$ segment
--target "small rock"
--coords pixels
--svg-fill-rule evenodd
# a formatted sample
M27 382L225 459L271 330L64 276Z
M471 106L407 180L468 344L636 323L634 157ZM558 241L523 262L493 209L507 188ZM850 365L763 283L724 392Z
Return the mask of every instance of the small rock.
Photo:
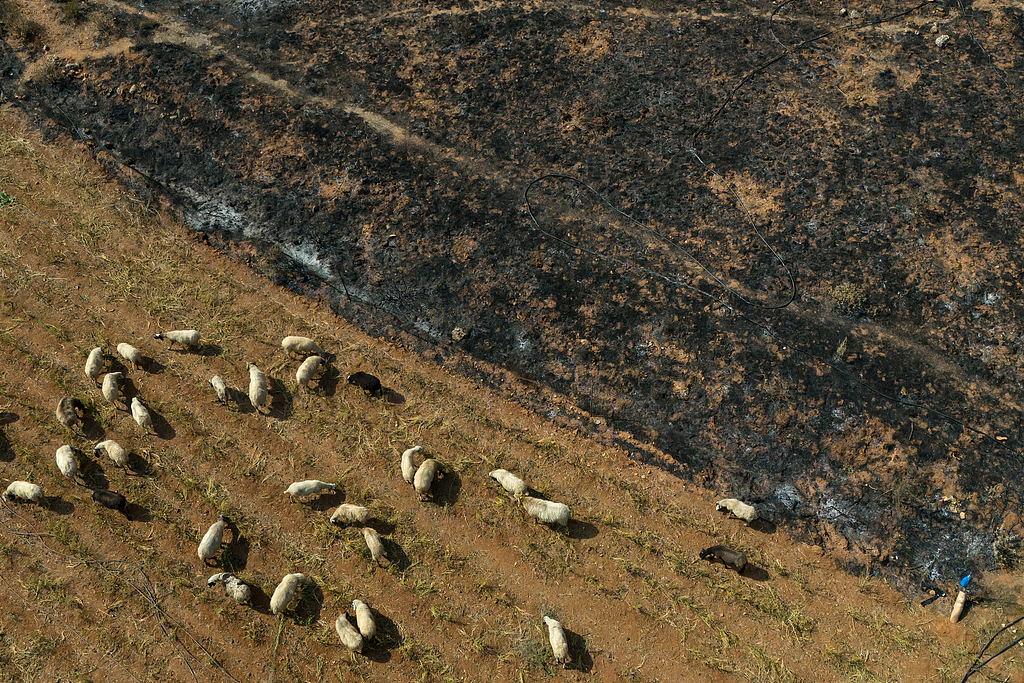
M457 342L461 341L466 338L467 334L468 334L466 330L460 327L455 327L451 332L451 338Z
M929 32L933 34L938 33L938 26L937 24L933 24L930 28Z
M844 7L839 10L839 15L842 16L846 16L848 12L847 8Z
M936 47L940 48L950 40L950 36L943 34L936 38L935 43Z

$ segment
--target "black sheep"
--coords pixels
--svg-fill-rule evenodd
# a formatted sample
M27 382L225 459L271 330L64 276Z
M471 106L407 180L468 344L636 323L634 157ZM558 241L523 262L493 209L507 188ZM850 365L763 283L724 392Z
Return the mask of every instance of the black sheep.
M747 563L747 559L744 553L722 545L717 545L704 550L700 554L700 558L713 562L716 560L720 561L726 566L738 572L742 572Z
M93 499L105 507L122 512L127 519L131 520L127 500L123 495L109 490L101 489L95 489L92 494Z
M350 375L346 381L362 389L371 396L376 396L380 394L382 390L382 386L378 378L362 371L359 371Z
M84 417L85 406L81 400L71 397L64 397L59 401L58 406L55 411L55 416L60 423L69 429L81 422L81 418Z

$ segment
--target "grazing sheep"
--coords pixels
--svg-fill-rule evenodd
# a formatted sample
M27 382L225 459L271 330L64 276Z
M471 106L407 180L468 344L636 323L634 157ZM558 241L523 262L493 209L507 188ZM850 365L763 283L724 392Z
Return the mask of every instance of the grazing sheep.
M133 346L126 343L119 343L116 348L118 354L132 365L133 369L138 369L141 367L143 360L143 355L138 349Z
M422 450L422 447L417 445L410 448L403 452L401 459L401 467L402 475L405 481L410 484L414 484L414 477L416 472L416 468L414 462L414 455Z
M716 504L716 510L727 510L740 519L749 524L758 518L755 508L734 498L720 499Z
M267 404L268 392L266 376L258 367L248 362L246 366L250 374L249 392L248 393L250 400L255 409L259 412L261 407Z
M131 404L131 410L132 416L139 426L146 432L155 431L153 420L149 412L141 402L138 397L133 397Z
M360 633L365 640L371 640L375 637L376 631L376 624L369 606L363 601L357 599L352 602L352 607L355 613L357 626Z
M700 558L711 562L720 561L727 567L733 569L738 572L742 572L747 563L746 555L742 552L733 549L723 545L717 545L704 550L700 554Z
M309 584L309 580L301 573L293 573L285 576L275 589L271 597L270 604L271 611L276 615L288 609L291 605L295 598L300 585L304 586Z
M215 375L209 381L217 396L219 401L226 404L229 396L227 387L224 381L220 377Z
M59 402L55 412L56 419L64 426L70 429L75 425L81 423L84 413L85 407L81 400L71 397L64 397Z
M211 576L208 580L208 586L212 586L219 582L223 583L226 595L234 600L239 604L247 604L251 602L251 590L248 585L233 574L229 572L223 572Z
M190 350L196 350L199 346L200 333L196 330L176 330L164 332L154 334L154 339L165 339L169 341L168 349L176 343Z
M101 388L102 394L107 401L111 403L115 403L119 396L119 389L124 377L123 373L119 372L112 372L104 375Z
M289 354L326 356L326 353L316 342L309 338L300 336L287 336L282 340L281 345L284 350Z
M414 488L420 494L421 499L425 499L428 495L435 478L439 478L440 464L437 460L428 457L420 466L416 471L414 479Z
M379 534L376 530L371 527L363 527L362 533L373 560L380 567L382 558L386 563L390 563L386 556L383 544Z
M380 394L382 390L382 386L380 380L376 377L364 372L360 371L350 375L347 379L348 383L356 386L362 389L368 394L372 396L376 396Z
M546 625L548 629L549 640L555 659L564 665L569 663L570 659L567 640L564 630L560 622L548 616L544 616L543 621Z
M74 479L78 475L79 467L77 456L71 445L64 445L56 450L56 462L59 469L64 476L70 479Z
M514 495L527 494L528 488L525 482L506 470L502 469L497 469L490 472L489 476L496 480L506 491Z
M217 555L221 548L224 531L229 522L228 518L223 515L218 515L218 521L211 525L199 544L197 550L197 554L200 560L206 563Z
M331 516L330 521L337 524L365 524L371 517L371 513L368 508L352 504L345 503L339 506Z
M92 494L92 499L107 508L120 511L125 515L126 519L131 520L126 498L121 494L105 489L95 489Z
M91 350L84 367L84 372L87 377L96 383L98 377L102 370L102 347L96 347Z
M338 485L317 480L307 480L293 483L283 492L294 499L299 498L306 498L314 495L318 496L325 491L336 491Z
M322 357L314 355L307 358L299 367L296 373L296 382L299 387L307 387L309 382L325 360Z
M7 501L12 497L27 501L31 501L40 505L44 505L44 498L42 490L38 485L23 481L12 481L0 497L3 501Z
M526 512L538 520L548 524L557 524L564 527L567 526L570 514L569 508L564 504L528 496L521 496L521 502Z
M98 456L104 454L118 466L123 468L128 466L129 452L113 440L106 440L97 443L94 449L94 454Z
M363 645L363 637L357 629L350 622L346 613L342 612L336 620L335 625L336 631L343 645L353 652L361 652Z

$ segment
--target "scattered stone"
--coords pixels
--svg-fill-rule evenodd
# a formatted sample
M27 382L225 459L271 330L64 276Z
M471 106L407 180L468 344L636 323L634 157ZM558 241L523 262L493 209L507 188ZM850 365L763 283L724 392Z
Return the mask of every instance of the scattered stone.
M950 39L950 36L944 34L935 39L935 43L936 47L942 48Z
M460 327L455 327L451 332L451 337L454 341L459 342L466 338L468 333L464 328Z

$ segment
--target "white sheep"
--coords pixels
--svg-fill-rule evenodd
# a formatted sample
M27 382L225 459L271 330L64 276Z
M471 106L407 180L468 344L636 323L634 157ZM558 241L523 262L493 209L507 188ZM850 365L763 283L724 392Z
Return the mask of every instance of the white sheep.
M525 482L506 470L502 469L497 469L490 472L489 476L496 480L506 491L514 495L527 494L528 488Z
M758 516L754 507L748 504L742 502L734 498L720 499L716 504L716 511L727 510L740 519L749 524L756 520Z
M131 409L132 417L145 432L155 431L153 420L151 415L145 406L141 402L138 397L134 397L131 402Z
M123 468L128 465L129 456L129 452L113 440L105 440L95 444L94 451L95 455L105 454L118 466Z
M71 445L64 445L56 450L56 462L59 469L64 476L70 479L74 479L78 475L79 469L79 465L77 456Z
M276 615L288 609L294 600L300 585L307 585L310 581L301 573L293 573L285 576L275 589L271 597L270 604L271 611Z
M12 481L0 498L0 500L6 501L13 497L27 501L31 501L40 505L44 505L44 498L42 490L38 485L23 481Z
M364 524L371 518L371 513L368 508L352 504L345 503L340 505L331 516L330 521L337 524Z
M250 374L250 379L248 395L253 406L259 412L261 407L267 404L268 392L266 376L258 367L248 362L246 366Z
M208 586L212 586L219 582L223 583L226 595L234 600L239 604L246 604L251 602L251 589L247 584L230 572L223 572L211 576L208 580Z
M336 631L343 645L353 652L361 652L363 645L363 638L359 631L351 624L346 613L342 612L336 620L335 625Z
M546 625L548 629L549 640L555 659L561 663L568 664L570 660L567 641L564 630L560 622L548 616L544 616L543 621Z
M287 336L282 340L281 345L284 350L289 354L326 356L326 353L316 342L309 338L300 336Z
M567 526L570 515L569 507L564 504L542 499L535 498L528 496L521 496L520 499L525 511L530 515L540 521L549 524L557 524L563 526Z
M307 480L293 483L283 492L294 499L299 498L307 498L314 495L318 496L325 491L336 491L338 485L317 480Z
M389 561L386 556L383 544L379 534L376 530L371 527L363 527L362 533L373 560L380 567L382 558L387 564Z
M104 397L108 402L113 403L118 399L120 385L124 378L123 372L112 372L104 375L101 390Z
M101 347L95 347L90 352L84 367L84 372L87 377L96 383L98 377L102 370L102 364L103 360Z
M200 333L196 330L172 330L174 331L160 332L155 334L154 339L165 339L169 341L168 349L176 343L187 349L194 350L199 347Z
M299 387L307 387L309 382L325 360L322 357L314 355L305 359L296 372L296 382Z
M421 499L426 498L432 485L440 470L440 464L436 459L427 458L420 466L417 470L414 477L414 488L420 495Z
M421 446L416 445L404 451L401 457L401 469L402 475L405 481L410 484L414 484L414 478L416 470L414 459L415 454L423 450Z
M357 599L352 602L352 607L354 611L359 632L365 640L371 640L375 637L376 631L376 624L369 606L363 601Z
M55 417L62 425L70 429L81 422L84 415L85 407L81 400L71 397L64 397L58 402L58 406L55 410Z
M224 381L219 376L215 375L208 381L213 388L217 396L219 401L226 404L229 396L227 387Z
M140 350L133 346L122 342L117 345L117 352L120 356L131 364L134 369L139 369L143 361L143 356Z
M205 563L209 560L215 557L221 548L224 530L228 526L229 520L223 515L218 515L218 521L211 525L199 544L197 550L198 557Z

